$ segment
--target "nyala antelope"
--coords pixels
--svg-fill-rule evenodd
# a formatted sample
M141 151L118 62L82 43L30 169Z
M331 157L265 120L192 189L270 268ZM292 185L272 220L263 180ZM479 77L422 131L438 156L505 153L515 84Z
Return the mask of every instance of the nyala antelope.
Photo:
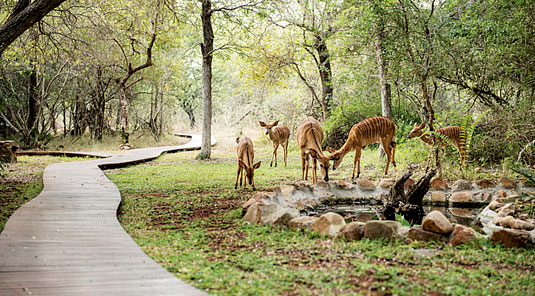
M300 124L296 131L296 139L301 152L302 175L302 179L308 180L309 157L312 157L313 162L312 179L313 183L317 183L317 163L319 160L320 166L320 174L325 181L329 181L328 172L330 164L329 161L330 159L323 154L321 146L324 136L322 129L319 123L316 119L309 117Z
M282 146L284 154L284 159L285 167L287 164L287 153L288 143L290 135L290 131L288 127L283 125L277 127L278 120L271 124L267 124L262 121L259 121L260 126L266 128L266 135L269 135L270 139L273 144L273 151L270 166L270 168L273 164L273 158L275 158L275 167L277 167L277 150L280 144Z
M394 157L396 144L395 140L396 130L396 125L388 118L380 116L376 116L364 120L353 126L345 143L338 151L328 147L329 152L333 153L328 157L334 161L333 166L333 170L339 167L344 156L351 151L355 149L355 154L353 170L351 180L355 180L355 167L357 167L357 179L360 175L360 163L361 151L365 146L376 143L380 143L382 146L387 157L385 173L387 176L390 161L395 166L395 161Z
M460 156L460 167L461 171L466 158L466 150L465 145L466 137L466 133L464 129L458 126L449 126L438 129L434 131L448 138L458 151ZM425 143L431 147L437 148L441 148L447 146L446 142L438 136L434 136L428 133L425 135L423 130L427 123L423 122L422 124L415 123L413 128L407 137L410 139L418 137ZM429 162L433 152L432 149L427 159L426 172L429 166ZM436 162L438 165L438 158Z
M254 182L254 170L259 168L261 164L261 160L253 165L254 160L254 156L253 143L251 139L245 136L241 138L237 138L236 141L238 144L237 150L238 164L237 176L235 186L236 190L238 186L238 178L239 180L239 186L246 186L244 179L244 170L248 183L252 186L253 190L256 190Z

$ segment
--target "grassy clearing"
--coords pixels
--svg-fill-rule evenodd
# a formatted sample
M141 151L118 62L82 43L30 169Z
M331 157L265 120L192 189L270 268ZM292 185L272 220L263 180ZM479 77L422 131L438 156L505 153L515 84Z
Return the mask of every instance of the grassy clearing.
M197 151L166 155L153 162L108 172L108 176L120 188L123 198L119 218L124 227L146 253L180 278L210 293L218 295L339 295L347 294L398 295L523 295L535 293L535 250L507 250L484 241L454 248L438 244L428 244L375 241L348 242L320 237L312 233L294 232L267 226L248 225L241 221L240 205L253 194L250 188L235 190L236 162L232 146L222 145L214 149L214 159L208 162L193 161ZM297 180L301 173L297 149L291 150L288 166L269 168L271 147L264 139L255 139L256 159L262 160L262 166L255 174L255 182L260 190ZM365 150L363 157L363 176L372 179L380 178L384 169L384 160L379 163L375 150ZM422 156L400 147L398 155L399 167L391 172L392 177L402 174L404 169L425 161L426 154ZM332 173L331 178L350 178L352 166L352 153L340 169ZM420 247L437 251L431 256L418 255ZM482 177L480 172L474 178Z

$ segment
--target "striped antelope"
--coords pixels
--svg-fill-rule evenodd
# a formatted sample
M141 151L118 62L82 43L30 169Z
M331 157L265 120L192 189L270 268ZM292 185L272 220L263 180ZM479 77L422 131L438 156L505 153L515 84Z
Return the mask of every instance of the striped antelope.
M322 129L318 121L311 117L307 117L299 126L296 131L296 139L301 152L302 174L302 179L308 180L309 156L311 156L313 160L313 168L312 175L313 183L317 183L317 175L316 171L317 167L317 161L320 161L320 174L325 181L329 181L328 172L330 163L329 162L330 159L323 154L321 146L324 136Z
M238 178L239 180L239 186L246 186L244 179L244 171L247 178L248 183L252 186L253 190L256 190L254 182L254 170L259 168L261 164L261 160L253 165L254 160L254 156L253 143L251 139L245 136L244 137L235 139L238 144L237 150L238 164L237 176L235 186L236 190L238 186Z
M466 159L466 149L465 145L466 137L466 133L464 129L458 126L449 126L441 128L434 131L448 138L458 151L460 156L460 168L462 171L462 167ZM435 145L435 137L429 133L425 134L424 133L423 129L427 123L423 122L422 124L415 123L413 128L407 137L410 139L418 137L425 143L431 147L436 147L440 148L448 145L443 139L438 139L437 143ZM428 157L426 168L426 171L429 166L429 162L432 154L432 150Z
M279 145L281 145L283 149L284 153L284 159L285 167L287 164L287 151L290 134L290 131L288 127L284 125L277 127L278 120L271 124L267 124L262 121L258 122L262 127L266 128L266 135L269 135L271 142L272 140L274 150L273 150L270 168L273 164L273 158L275 158L275 167L277 167L277 150Z
M351 151L355 149L355 154L353 171L351 179L353 181L355 177L355 167L357 167L357 179L360 175L360 163L361 151L365 146L376 143L380 143L384 149L387 159L385 174L387 176L390 161L395 167L395 161L394 157L396 144L395 140L396 132L396 125L388 118L380 116L375 116L364 120L353 126L345 143L341 148L336 151L331 148L327 148L332 154L328 157L334 161L333 170L338 168L344 156Z

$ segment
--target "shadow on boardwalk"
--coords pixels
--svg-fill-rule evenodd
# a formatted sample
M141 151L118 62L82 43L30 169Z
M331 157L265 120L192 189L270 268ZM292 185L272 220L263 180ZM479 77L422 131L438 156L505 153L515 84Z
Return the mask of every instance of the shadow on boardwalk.
M96 160L52 164L46 168L43 177L44 189L38 196L18 209L10 218L0 236L0 295L205 295L205 293L181 281L144 254L140 248L119 224L116 214L121 198L118 188L105 176L101 169L113 168L154 159L163 153L199 149L202 137L195 135L181 135L191 137L191 141L184 145L137 149L126 153Z

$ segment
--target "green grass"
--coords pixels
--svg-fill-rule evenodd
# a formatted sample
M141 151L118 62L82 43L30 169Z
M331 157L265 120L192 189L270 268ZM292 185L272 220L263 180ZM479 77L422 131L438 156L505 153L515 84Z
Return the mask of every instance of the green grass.
M268 226L249 225L241 221L240 205L254 194L250 188L235 190L236 162L232 149L215 148L213 160L206 162L193 160L198 152L189 152L165 155L152 162L108 172L108 176L120 188L123 198L119 218L123 226L147 254L180 278L212 294L221 295L349 295L359 294L426 295L526 295L535 293L535 250L507 250L484 241L454 248L439 244L428 244L363 240L356 243L320 237L312 233L286 230ZM296 150L291 150L288 167L269 167L271 147L262 141L255 141L256 159L264 162L255 174L255 183L260 190L291 182L300 178L300 161ZM371 179L380 178L384 169L384 159L379 163L375 150L365 150L363 157L363 175ZM399 168L392 171L391 177L403 174L403 167L425 159L400 146L398 157ZM352 167L352 152L343 163L341 170L334 171L331 177L349 179ZM414 252L418 248L435 248L438 252L430 257L421 257Z

